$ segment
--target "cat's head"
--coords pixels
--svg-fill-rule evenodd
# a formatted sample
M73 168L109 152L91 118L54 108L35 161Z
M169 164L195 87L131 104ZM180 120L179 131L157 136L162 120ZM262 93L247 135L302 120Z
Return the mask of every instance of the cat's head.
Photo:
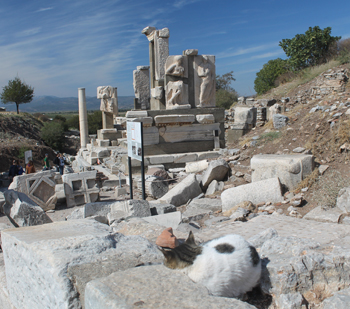
M200 246L196 245L193 233L190 231L189 235L185 242L177 247L173 248L165 248L159 247L160 251L164 254L164 265L169 268L174 269L181 269L186 267L192 265L195 258L201 253L202 249Z

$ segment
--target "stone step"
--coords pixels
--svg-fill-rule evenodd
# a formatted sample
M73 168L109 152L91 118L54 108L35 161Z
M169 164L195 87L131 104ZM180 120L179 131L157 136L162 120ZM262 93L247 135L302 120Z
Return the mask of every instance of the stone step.
M106 308L132 308L136 307L145 308L171 308L175 309L190 308L199 308L203 309L222 308L251 309L255 307L234 298L216 297L208 295L208 291L205 287L195 283L187 276L179 272L169 269L162 265L156 265L152 266L143 266L114 273L107 277L91 281L87 285L85 291L85 309ZM151 287L149 289L144 287Z

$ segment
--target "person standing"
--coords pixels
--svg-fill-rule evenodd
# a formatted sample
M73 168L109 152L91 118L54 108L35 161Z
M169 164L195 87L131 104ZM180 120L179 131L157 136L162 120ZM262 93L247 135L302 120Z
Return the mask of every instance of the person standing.
M50 165L48 155L48 153L45 154L44 162L44 166L43 171L50 170Z
M19 161L17 161L18 175L22 175L24 172L23 167L21 165Z
M60 154L59 161L59 171L62 176L64 172L65 158L62 154Z
M11 167L10 165L9 173L8 173L10 178L12 179L13 177L18 175L18 168L17 161L15 160L13 160Z
M58 152L54 160L53 161L54 165L55 163L56 168L56 172L59 172L60 158L60 153Z
M35 169L34 165L32 160L30 160L27 165L26 168L26 174L34 173L36 172Z

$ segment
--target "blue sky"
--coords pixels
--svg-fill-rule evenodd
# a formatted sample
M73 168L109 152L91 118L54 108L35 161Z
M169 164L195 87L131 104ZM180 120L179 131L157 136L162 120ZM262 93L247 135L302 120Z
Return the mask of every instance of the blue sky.
M95 96L97 86L110 85L118 87L118 95L134 95L132 84L132 71L139 65L148 65L148 40L141 32L145 26L154 26L160 29L166 27L170 29L169 47L171 55L181 54L183 50L194 48L199 50L199 54L211 54L216 56L216 73L221 75L233 70L236 81L232 85L240 95L254 95L254 81L256 74L268 60L284 57L284 51L277 45L283 38L292 38L298 33L304 33L310 26L331 27L333 36L350 37L350 1L298 0L291 1L257 0L252 1L222 0L175 0L171 1L145 0L120 1L116 0L58 0L54 1L34 0L2 1L0 8L0 87L7 85L8 80L18 76L28 84L34 87L36 96L51 95L62 97L77 96L77 88L86 87L86 96Z

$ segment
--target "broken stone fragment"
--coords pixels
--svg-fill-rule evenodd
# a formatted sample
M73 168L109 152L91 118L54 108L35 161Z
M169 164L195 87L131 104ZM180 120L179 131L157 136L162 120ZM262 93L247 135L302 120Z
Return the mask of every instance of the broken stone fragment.
M173 233L173 229L170 227L166 229L157 237L156 244L157 245L161 247L175 248L176 247L179 245L178 239L176 237Z
M228 172L230 168L227 162L223 159L217 159L219 160L211 161L210 163L202 178L202 185L205 190L213 180L222 181L226 177Z
M10 220L13 225L17 227L29 226L40 225L47 223L51 223L52 221L49 217L43 210L43 209L30 199L26 194L12 190L7 190L4 194L6 202L3 208L4 212Z

